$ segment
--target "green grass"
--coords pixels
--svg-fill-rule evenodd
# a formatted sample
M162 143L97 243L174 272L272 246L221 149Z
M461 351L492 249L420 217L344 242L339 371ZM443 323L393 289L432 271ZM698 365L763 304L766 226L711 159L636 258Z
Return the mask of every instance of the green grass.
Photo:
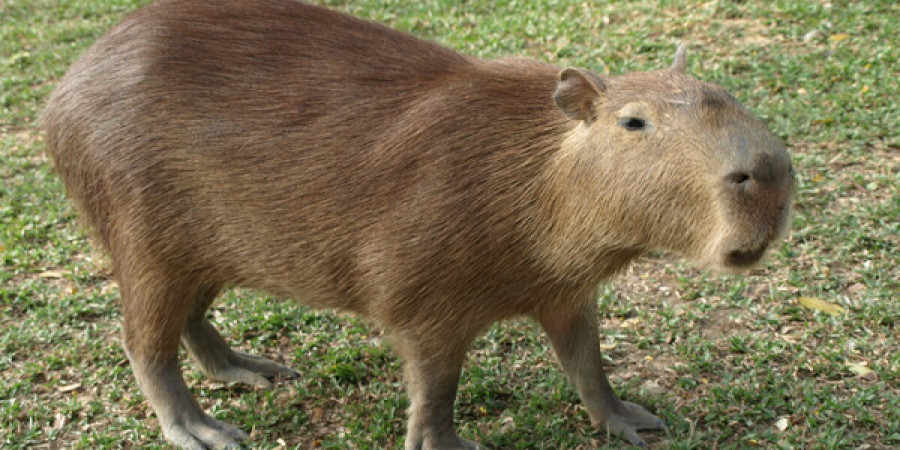
M721 84L766 120L790 146L798 175L798 192L792 234L763 268L742 277L703 272L661 254L647 257L599 294L601 337L613 383L622 397L641 402L672 422L670 432L643 434L656 448L900 448L900 180L900 41L900 8L891 1L646 1L599 3L561 0L531 1L367 1L327 1L330 5L481 57L517 55L614 74L668 65L678 41L693 43L689 70L700 78ZM0 222L0 446L9 448L44 446L74 448L164 446L157 423L137 388L120 345L116 292L102 257L92 249L47 160L35 121L42 102L72 61L119 18L146 1L110 0L5 0L0 8ZM248 291L225 294L212 313L216 323L237 346L288 363L304 375L267 392L211 383L186 363L185 374L205 409L253 433L253 447L385 448L402 444L407 399L402 391L400 361L381 340L380 332L357 318L318 312ZM496 448L585 448L622 445L592 428L572 386L566 381L538 327L525 320L492 327L476 344L460 385L457 414L461 434ZM815 297L843 306L848 312L834 317L799 305L801 296ZM865 362L875 375L858 376L849 367Z

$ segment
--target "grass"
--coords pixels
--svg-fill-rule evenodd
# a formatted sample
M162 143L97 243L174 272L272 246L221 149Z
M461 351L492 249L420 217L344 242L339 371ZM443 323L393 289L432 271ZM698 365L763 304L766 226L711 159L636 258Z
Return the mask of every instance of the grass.
M670 432L643 434L655 448L900 448L900 282L900 106L899 8L893 1L646 1L600 3L564 1L326 1L330 5L481 57L517 55L614 74L668 65L677 42L693 43L689 72L723 85L763 118L789 143L798 175L798 193L791 235L763 268L742 277L702 272L665 255L650 255L599 293L602 340L612 381L622 397L641 402L672 422ZM45 155L35 120L44 99L73 60L121 16L147 2L135 0L6 0L0 8L0 259L0 445L5 448L164 447L156 420L138 391L120 344L116 289L105 266L81 230ZM284 362L303 372L303 377L267 392L211 383L186 363L185 374L205 409L253 433L253 447L384 448L402 444L406 398L402 392L400 361L380 340L381 334L357 318L318 312L252 292L236 291L226 294L213 310L214 321L236 345ZM496 448L590 448L623 444L592 428L571 384L566 381L537 326L524 320L494 326L476 344L460 385L457 414L461 434ZM841 305L847 312L833 316L800 305L802 295Z

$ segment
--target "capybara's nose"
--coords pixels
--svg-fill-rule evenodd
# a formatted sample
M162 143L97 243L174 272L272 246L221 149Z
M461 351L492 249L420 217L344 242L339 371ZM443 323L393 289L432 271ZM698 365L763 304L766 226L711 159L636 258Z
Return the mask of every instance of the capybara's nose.
M773 153L760 153L755 156L755 160L748 164L741 164L724 176L724 183L730 188L743 190L768 189L776 189L793 183L794 173L789 157L785 151L777 151Z

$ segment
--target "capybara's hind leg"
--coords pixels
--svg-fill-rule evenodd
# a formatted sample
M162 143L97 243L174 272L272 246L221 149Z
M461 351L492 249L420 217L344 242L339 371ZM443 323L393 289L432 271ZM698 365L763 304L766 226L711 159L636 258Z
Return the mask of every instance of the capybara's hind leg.
M167 276L165 271L154 273L131 273L127 270L117 270L123 303L125 347L140 388L158 417L163 433L168 440L177 446L190 449L221 448L238 448L239 442L248 438L247 434L228 424L217 420L204 413L189 391L181 373L178 362L179 343L184 325L191 309L190 301L193 288L189 282L182 282Z
M239 382L261 388L271 388L271 379L278 377L290 379L299 376L299 372L264 358L233 350L220 335L206 317L206 311L217 293L217 289L200 290L197 306L187 318L182 335L182 343L193 360L210 379L223 382Z

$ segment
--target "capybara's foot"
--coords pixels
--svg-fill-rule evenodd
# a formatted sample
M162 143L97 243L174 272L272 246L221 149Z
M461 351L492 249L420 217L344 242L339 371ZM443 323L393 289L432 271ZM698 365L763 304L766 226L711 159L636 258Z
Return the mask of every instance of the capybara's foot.
M231 351L226 360L212 367L207 366L200 368L213 380L223 382L238 382L265 389L272 387L271 380L276 378L289 379L294 379L300 376L299 372L270 360L258 356L236 351Z
M458 436L454 435L436 442L425 441L421 439L410 439L409 437L404 450L442 450L446 449L451 450L483 450L485 447L476 442L461 438Z
M139 384L156 414L166 439L179 448L191 449L226 448L241 449L240 442L249 438L248 434L229 424L218 420L206 414L192 396L183 379L176 360L172 357L167 364L147 363L145 359L134 357L134 352L127 351Z
M483 450L485 447L473 441L461 438L457 438L458 440L458 448L468 450Z
M642 406L631 402L621 401L621 407L609 412L606 418L606 429L610 434L619 436L636 446L643 447L647 445L637 432L639 430L663 430L667 428L666 422L650 412Z
M187 351L203 373L213 380L223 382L238 382L261 388L268 388L272 386L271 380L278 377L288 379L298 378L299 373L287 367L270 360L238 351L232 350L207 319L199 318L188 322L183 329L182 342Z
M249 438L248 434L227 423L219 421L201 412L198 414L190 414L183 417L178 417L173 421L161 423L163 433L168 440L177 447L193 450L218 449L237 449L242 448L240 443Z

